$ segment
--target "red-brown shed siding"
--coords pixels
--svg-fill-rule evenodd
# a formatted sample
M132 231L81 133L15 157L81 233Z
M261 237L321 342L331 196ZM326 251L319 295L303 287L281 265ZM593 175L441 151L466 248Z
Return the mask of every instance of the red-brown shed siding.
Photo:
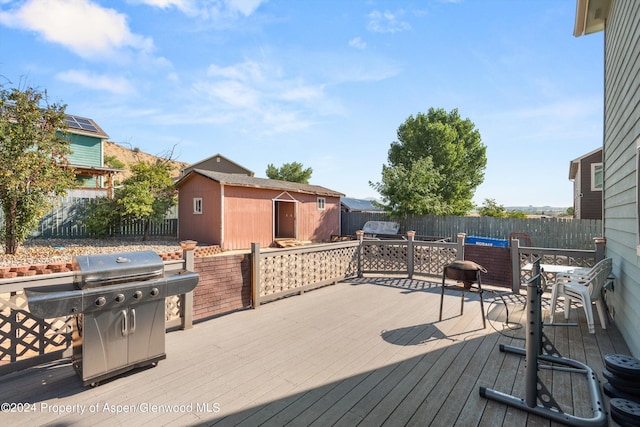
M248 249L254 241L262 246L269 246L273 241L272 231L273 227L273 204L272 199L280 193L274 190L243 187L236 187L224 185L224 241L222 245L223 249Z
M325 211L317 210L317 196L301 193L284 193L280 190L240 187L224 185L224 241L222 245L223 249L245 249L250 247L252 242L256 242L263 246L269 246L274 240L274 200L296 200L297 212L296 218L297 226L297 240L329 241L332 234L339 234L340 219L339 212L339 197L325 197Z
M322 196L325 200L325 210L318 210L317 205L318 196L310 194L264 188L249 187L226 184L222 185L218 182L198 174L192 174L179 184L179 239L190 239L205 243L220 245L224 250L247 249L255 242L264 247L270 246L274 240L274 200L296 201L296 227L298 240L319 242L329 241L332 234L339 234L340 226L340 198L336 196ZM202 214L193 214L193 200L196 196L202 198L203 210Z
M325 199L325 210L318 210L317 205L318 196L309 194L299 194L296 196L301 202L298 207L298 239L318 242L329 241L332 234L340 234L340 197L319 196Z
M181 186L179 190L179 218L178 237L182 240L195 240L204 244L214 244L219 245L221 240L221 223L220 212L221 200L220 185L216 182L197 174L192 174ZM193 198L202 198L202 214L196 214L193 211Z

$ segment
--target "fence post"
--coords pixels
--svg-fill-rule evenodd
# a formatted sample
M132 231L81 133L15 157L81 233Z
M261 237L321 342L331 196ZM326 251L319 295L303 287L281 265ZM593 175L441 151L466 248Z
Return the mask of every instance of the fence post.
M520 292L521 279L520 274L520 267L519 244L519 238L511 239L510 252L511 263L512 271L512 291L517 294Z
M363 276L363 265L362 267L363 259L362 261L363 255L363 241L364 231L362 230L357 230L355 233L359 243L358 248L358 278L362 278Z
M408 244L407 247L407 254L408 260L407 258L408 279L412 279L414 271L414 239L416 232L414 231L407 231Z
M606 238L604 237L595 237L593 240L595 247L595 261L596 263L605 258L606 252Z
M180 328L183 330L193 328L193 290L180 296L182 308L182 316ZM195 247L198 242L192 241L179 242L183 250L183 258L185 265L185 270L193 272L195 271Z
M255 309L259 308L260 302L259 294L260 288L260 243L251 243L252 269L252 308Z
M464 260L464 249L466 233L458 233L457 236L457 246L458 244L456 258L458 260Z

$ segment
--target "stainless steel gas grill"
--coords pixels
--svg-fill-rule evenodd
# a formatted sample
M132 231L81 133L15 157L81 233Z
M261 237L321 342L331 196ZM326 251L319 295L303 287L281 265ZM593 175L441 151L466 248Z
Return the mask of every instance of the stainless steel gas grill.
M183 271L166 276L162 259L153 251L135 252L74 257L74 281L70 284L25 289L31 313L43 319L74 314L75 320L72 334L73 352L72 363L84 385L96 385L103 380L141 366L154 365L160 360L165 359L165 297L189 292L195 288L199 279L198 273Z

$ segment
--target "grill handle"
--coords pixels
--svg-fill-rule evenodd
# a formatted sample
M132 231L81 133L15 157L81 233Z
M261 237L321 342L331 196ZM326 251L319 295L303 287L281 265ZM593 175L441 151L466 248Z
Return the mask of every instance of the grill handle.
M96 287L101 285L142 279L146 280L156 278L162 276L164 272L164 266L160 268L152 271L147 271L135 273L129 273L121 275L116 275L105 277L101 276L93 277L92 276L82 277L84 284L92 287Z
M131 321L130 334L134 334L136 329L136 313L135 309L132 309L130 310L131 314Z
M122 336L127 336L128 334L128 329L127 312L126 310L122 310L121 313L122 316L121 321L121 330Z

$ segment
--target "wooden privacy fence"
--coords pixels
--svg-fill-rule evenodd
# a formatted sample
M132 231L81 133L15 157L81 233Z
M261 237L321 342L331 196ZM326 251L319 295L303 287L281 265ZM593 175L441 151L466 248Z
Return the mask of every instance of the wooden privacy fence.
M602 220L573 219L569 218L510 218L425 215L398 221L401 225L400 232L415 231L417 236L443 236L454 242L458 233L464 233L468 236L476 236L503 239L509 239L512 233L525 233L531 240L531 246L550 248L589 249L593 246L593 239L603 235ZM367 221L376 221L391 220L385 213L379 213L341 212L341 235L355 235L356 231L361 230Z
M82 222L82 212L92 198L80 197L65 197L59 199L51 210L40 219L37 226L32 232L30 237L35 238L86 238L91 237L88 233L85 226ZM169 215L164 220L157 222L152 221L149 231L149 236L164 237L177 237L178 222L174 215ZM114 230L114 235L125 237L142 236L144 233L145 225L144 221L133 220L125 221L118 225L118 230ZM0 210L0 223L4 222L3 214Z

